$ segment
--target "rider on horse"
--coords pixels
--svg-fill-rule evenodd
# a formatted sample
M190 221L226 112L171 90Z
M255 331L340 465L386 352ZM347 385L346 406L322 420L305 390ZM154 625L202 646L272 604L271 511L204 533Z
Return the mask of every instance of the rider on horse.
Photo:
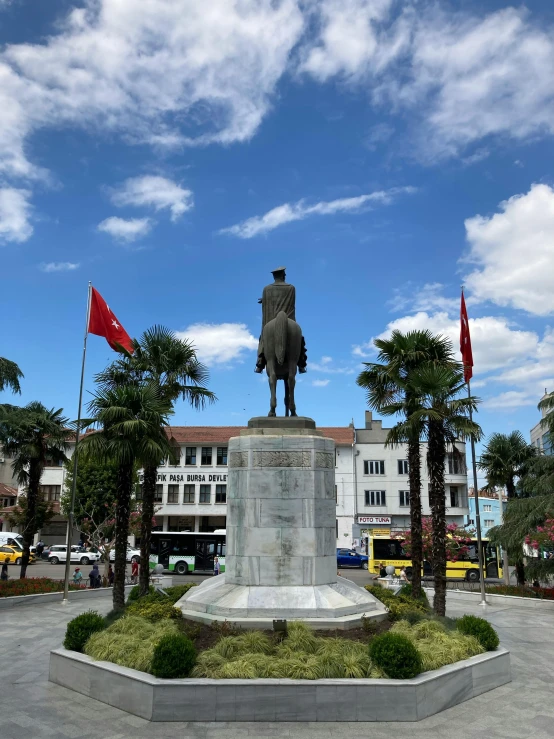
M263 343L263 329L269 321L275 319L279 312L283 311L289 319L296 321L295 314L295 287L285 282L285 266L272 271L274 282L263 289L263 296L258 302L262 304L262 331L259 342L258 355L255 372L260 374L266 366ZM302 337L302 346L301 353L298 363L298 370L301 374L306 372L307 356L304 337Z

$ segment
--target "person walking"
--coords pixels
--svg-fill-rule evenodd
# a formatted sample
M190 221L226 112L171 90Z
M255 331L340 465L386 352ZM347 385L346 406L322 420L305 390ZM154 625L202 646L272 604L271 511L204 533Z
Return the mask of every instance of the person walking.
M216 555L214 558L214 575L219 575L220 569L220 564L218 556Z
M92 589L99 588L101 580L100 575L99 569L97 564L94 564L90 573L89 572L90 588Z
M81 587L83 576L81 571L79 567L76 567L73 576L73 583L79 587Z
M7 581L8 579L8 568L7 563L3 563L1 571L0 578L1 581Z
M111 563L109 566L107 579L108 581L108 585L109 587L113 586L114 580L114 573Z
M132 561L131 566L131 573L132 581L133 585L138 583L139 573L139 564L137 560L136 559Z
M408 579L405 566L404 568L403 566L400 571L400 580L403 582L408 582Z
M37 559L41 559L42 558L42 554L44 550L45 546L44 542L41 540L39 540L36 546L36 555Z

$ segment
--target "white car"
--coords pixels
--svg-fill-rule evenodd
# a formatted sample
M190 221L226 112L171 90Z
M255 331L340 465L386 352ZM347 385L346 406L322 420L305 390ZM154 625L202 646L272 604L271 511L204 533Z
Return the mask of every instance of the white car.
M100 560L100 554L84 550L76 545L71 547L70 561L84 565ZM52 564L55 565L61 562L65 563L67 559L67 545L53 545L50 549L48 557L48 561Z
M127 549L126 562L140 562L140 550L135 548L130 547ZM110 562L115 562L115 548L113 548L110 553Z

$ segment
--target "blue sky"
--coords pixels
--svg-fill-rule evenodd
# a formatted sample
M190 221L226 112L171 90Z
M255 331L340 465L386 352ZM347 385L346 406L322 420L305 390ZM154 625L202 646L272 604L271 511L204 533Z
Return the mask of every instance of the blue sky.
M309 369L297 388L298 411L324 425L363 424L364 396L354 383L362 361L373 359L371 340L394 329L427 328L458 338L459 285L465 282L475 356L475 391L484 399L479 418L486 433L520 428L526 435L538 419L536 405L545 388L554 389L554 185L552 171L554 148L554 7L540 0L512 7L503 2L442 2L379 0L213 0L208 4L187 0L51 0L0 0L0 232L3 315L0 354L18 362L25 374L21 402L39 399L75 418L88 279L101 292L131 336L154 324L164 324L192 339L211 371L210 385L220 402L200 414L179 405L173 423L235 425L268 411L267 381L253 373L260 322L258 299L272 269L284 263L297 290L297 317L308 343ZM103 338L89 337L86 390L93 390L92 376L114 357Z

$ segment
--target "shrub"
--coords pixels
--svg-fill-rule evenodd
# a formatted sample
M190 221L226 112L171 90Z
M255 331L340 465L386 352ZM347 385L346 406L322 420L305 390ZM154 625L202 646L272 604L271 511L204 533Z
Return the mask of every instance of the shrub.
M373 639L369 646L369 654L373 663L384 671L387 676L393 679L409 679L418 675L422 670L422 662L420 654L410 639L402 634L389 632Z
M412 599L422 603L427 609L430 609L430 605L428 600L427 595L422 589L421 594L419 598L415 598L412 594L412 583L407 583L403 585L398 594L400 596L408 597Z
M65 637L63 644L66 649L78 652L82 652L85 645L92 634L105 630L105 623L104 618L94 611L87 611L74 618L68 623Z
M499 646L499 639L497 633L490 623L484 619L470 615L465 615L457 621L456 629L463 634L475 637L481 645L487 651L493 651Z
M172 604L172 602L168 599L159 600L155 599L151 599L150 595L131 604L127 610L128 614L138 616L147 619L148 621L155 622L167 619L173 619L177 620L182 618L182 612Z
M64 582L61 580L54 580L50 578L29 578L19 579L0 582L0 597L6 597L26 595L31 595L55 592L60 592L64 590ZM80 590L79 586L69 583L69 590Z
M127 603L129 604L133 602L138 600L140 595L140 585L135 585L130 591L127 598ZM149 587L149 595L154 595L158 593L151 584Z
M193 587L197 586L197 583L188 583L184 584L170 587L164 589L168 597L172 603L175 603L181 598Z
M188 677L196 662L196 651L192 642L184 634L168 634L161 639L157 644L154 649L151 668L151 673L155 676L161 678L172 679Z
M452 631L447 632L445 626L438 620L425 619L412 627L405 619L394 624L390 633L399 634L409 639L417 649L421 657L424 671L431 670L480 654L484 651L480 644L474 637L462 635L460 632Z

